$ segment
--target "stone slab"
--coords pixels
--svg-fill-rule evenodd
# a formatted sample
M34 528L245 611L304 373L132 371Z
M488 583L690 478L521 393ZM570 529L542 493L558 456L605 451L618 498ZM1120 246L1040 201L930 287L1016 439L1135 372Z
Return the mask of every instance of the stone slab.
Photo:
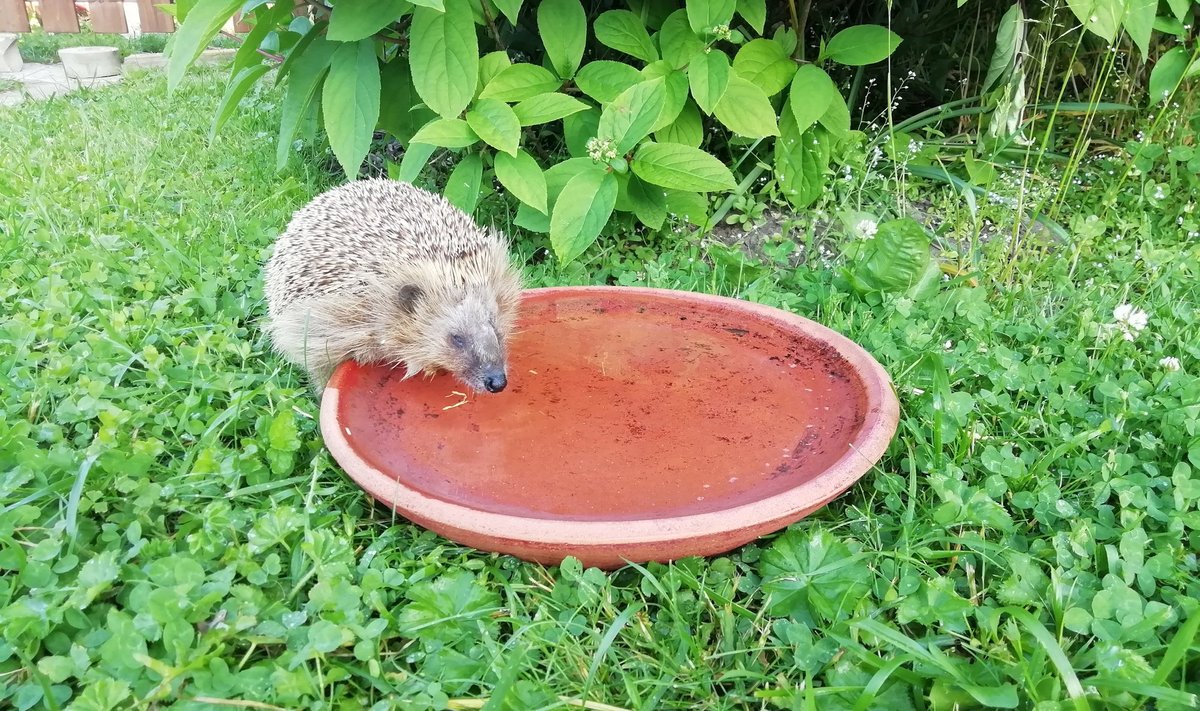
M121 60L118 48L114 47L93 46L91 47L74 47L59 49L58 54L68 78L79 80L91 80L96 78L117 76L121 75Z
M14 33L0 33L0 72L17 72L21 71L23 64L23 60L20 54L17 43L18 35Z
M166 67L167 61L165 56L161 53L137 53L127 56L123 63L123 71L127 72L135 70L152 69L161 69Z

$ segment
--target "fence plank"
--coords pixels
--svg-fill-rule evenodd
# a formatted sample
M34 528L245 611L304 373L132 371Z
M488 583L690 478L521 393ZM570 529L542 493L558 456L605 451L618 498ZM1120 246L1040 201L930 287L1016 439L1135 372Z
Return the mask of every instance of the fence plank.
M42 0L38 3L43 30L53 33L78 33L80 29L76 14L73 0Z
M0 32L8 32L25 33L31 30L24 0L0 0Z
M170 33L174 31L174 20L170 17L153 6L157 4L165 4L157 0L137 0L142 33Z
M128 28L122 0L92 0L89 5L92 30L97 33L114 34L123 34L127 32Z

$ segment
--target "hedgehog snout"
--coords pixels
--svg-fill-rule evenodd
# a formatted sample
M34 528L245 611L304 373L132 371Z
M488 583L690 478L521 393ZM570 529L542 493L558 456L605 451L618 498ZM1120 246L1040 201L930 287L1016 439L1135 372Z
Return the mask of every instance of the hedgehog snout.
M484 374L483 383L486 390L490 393L498 393L504 390L507 384L506 374L503 369L496 368L490 370Z

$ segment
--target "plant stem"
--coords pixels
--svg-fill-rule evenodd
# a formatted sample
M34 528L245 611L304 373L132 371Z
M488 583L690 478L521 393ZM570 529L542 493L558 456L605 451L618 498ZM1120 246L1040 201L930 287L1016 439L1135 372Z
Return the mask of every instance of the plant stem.
M795 0L788 0L788 4L791 17L792 26L797 36L797 45L793 55L794 59L804 61L805 50L804 36L807 20L811 6L811 0L805 0L801 10L798 12Z
M485 20L498 47L507 51L507 49L501 39L492 14L489 9L489 4L488 0L481 0L480 4Z

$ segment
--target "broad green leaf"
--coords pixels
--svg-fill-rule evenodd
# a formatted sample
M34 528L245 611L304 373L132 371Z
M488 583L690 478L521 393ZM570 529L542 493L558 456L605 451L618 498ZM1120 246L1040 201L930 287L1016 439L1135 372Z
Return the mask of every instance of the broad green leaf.
M737 13L760 35L764 30L766 21L766 4L765 0L736 0Z
M445 0L446 12L441 12L425 7L415 7L409 36L411 43L409 56L414 85L423 101L440 116L447 119L459 116L473 98L477 82L479 57L475 26L467 0Z
M514 224L533 233L546 234L550 231L550 219L548 215L537 210L525 203L521 203L518 207L516 214L513 220Z
M803 131L815 123L825 114L836 97L840 95L832 80L825 71L812 64L806 64L799 68L792 81L788 101L799 131Z
M780 124L781 134L775 142L774 155L774 168L776 180L785 197L793 207L799 210L805 209L818 199L824 190L826 179L825 173L830 159L833 139L828 131L819 126L813 126L802 132L797 129L796 121L789 107L785 107Z
M523 0L492 0L497 8L502 12L509 23L515 26L517 23L520 10L523 4Z
M688 20L686 10L681 10L676 11L666 18L658 35L658 40L661 50L662 58L667 61L675 68L682 68L689 63L696 54L702 52L705 47L704 41L692 30Z
M905 292L918 285L928 274L931 266L936 269L936 263L931 257L929 239L921 225L911 218L900 218L878 224L876 235L869 240L859 259L847 268L847 272L855 289L861 292L877 291L890 292ZM1020 595L1033 599L1037 593L1032 590L1025 590L1019 583L1019 577L1014 574L1014 578L1005 584L1006 591L1000 594L1010 597ZM1035 566L1029 566L1029 571L1041 575Z
M1167 0L1167 4L1170 8L1176 20L1183 23L1188 17L1194 0Z
M473 213L479 199L483 165L480 153L471 153L464 156L455 167L448 178L442 195L452 204L469 214Z
M380 75L373 39L364 39L354 43L346 43L339 46L332 56L329 74L322 99L324 123L332 151L350 180L356 178L369 149L371 140L380 114Z
M1126 6L1123 24L1130 38L1140 51L1144 59L1148 56L1150 40L1156 18L1158 0L1125 0Z
M261 64L263 58L258 51L267 35L275 30L276 25L291 14L291 7L283 3L278 3L270 7L260 6L253 11L254 25L244 38L235 55L231 71L231 75L235 76L247 67Z
M480 57L479 70L479 78L477 86L477 91L482 91L499 73L512 65L511 61L508 56L507 52L501 50L489 53Z
M481 139L464 119L446 119L436 118L415 133L409 142L414 144L418 143L447 148L463 148L474 144Z
M683 109L673 122L655 133L656 140L660 143L676 143L698 148L703 140L703 125L700 112L693 100L688 100L685 104Z
M773 96L786 87L797 69L797 65L778 43L765 39L756 39L742 46L734 58L732 68L738 75L756 85L765 92L768 97Z
M775 616L814 619L823 622L838 622L851 617L860 601L870 590L872 575L864 566L860 545L851 539L841 539L822 527L790 529L775 539L759 560L758 567L762 589L768 596L767 612Z
M1001 19L997 34L996 44L986 76L982 86L982 91L987 93L1006 74L1013 65L1024 39L1024 17L1019 3L1014 3Z
M301 445L294 415L289 410L282 410L273 417L268 429L268 462L274 474L283 475L290 471L293 465L295 452L299 449ZM194 561L189 561L192 565L196 565ZM203 578L203 571L199 576ZM162 567L166 567L165 561ZM165 573L169 571L160 571Z
M700 193L685 191L667 190L666 201L669 216L673 219L677 216L682 218L687 222L698 227L706 227L710 217L708 200Z
M579 0L542 0L538 7L537 14L538 31L546 50L546 54L559 77L565 79L571 78L580 65L587 40L588 30L586 14Z
M543 213L524 203L520 205L514 222L525 229L544 234L550 232L550 219L549 214L553 209L556 201L568 182L582 172L596 170L595 162L587 158L572 158L549 167L544 173L547 193L547 212Z
M320 21L314 24L310 24L298 41L291 47L276 73L275 86L282 86L295 65L304 54L309 46L319 38L325 40L324 29L327 25L327 21ZM307 18L295 18L291 26L298 25L300 19L307 23Z
M1178 46L1169 50L1158 59L1151 71L1148 84L1148 91L1150 99L1152 105L1166 100L1176 88L1188 67L1190 53L1183 47Z
M575 158L583 158L587 156L587 141L596 135L599 123L600 111L596 109L590 108L588 110L576 112L563 119L564 135L568 148L569 153Z
M192 64L221 28L244 3L244 0L213 0L196 6L189 12L174 34L168 54L167 75L168 90L173 91L178 86L188 67Z
M312 41L305 52L294 64L281 107L281 120L277 143L277 168L282 170L293 151L292 143L302 119L314 108L313 101L323 82L328 71L330 59L337 45L326 40L321 36Z
M480 98L466 114L466 123L483 141L500 151L512 155L516 154L520 139L520 124L513 110L506 104L495 99Z
M763 90L732 72L725 92L715 106L714 113L718 120L727 127L743 137L756 138L778 135L779 131L775 111Z
M596 163L587 158L572 158L554 165L545 171L548 200L548 206L552 208L567 184L575 177L581 173L597 169Z
M380 79L381 85L380 89L381 99L378 126L381 130L387 131L403 145L408 145L414 132L437 116L420 102L412 82L410 67L405 57L396 57L382 67Z
M730 26L736 7L736 0L687 0L685 4L688 19L691 27L696 34L705 34L710 32L714 26Z
M637 69L626 63L606 60L591 61L582 67L575 78L575 83L583 93L602 104L610 103L621 93L642 80L642 76Z
M412 7L408 0L338 0L333 6L329 19L327 38L334 41L353 42L370 37L390 25L406 13Z
M514 157L502 152L496 155L494 166L497 180L519 200L544 214L549 213L546 181L544 173L535 160L525 150L519 150Z
M659 60L657 50L640 18L627 10L610 10L603 13L594 21L592 29L598 41L611 48L649 63Z
M265 74L270 68L267 64L258 64L241 70L231 77L221 101L218 105L217 113L210 130L209 141L213 140L216 134L232 115L242 99L255 82Z
M625 197L632 211L642 223L653 230L659 230L665 221L667 214L666 191L660 187L648 183L634 175L630 175L625 187Z
M825 57L841 64L851 66L860 66L872 64L883 60L892 54L902 41L900 37L885 27L879 25L865 24L848 27L835 34L829 41L825 49Z
M788 54L794 56L798 45L798 40L795 31L788 27L778 26L770 39L780 44Z
M688 77L692 95L700 109L706 114L711 115L727 88L731 69L728 57L721 51L699 52L690 60L688 68Z
M1111 43L1115 40L1124 11L1125 4L1124 0L1067 0L1067 4L1086 30L1091 32Z
M689 86L687 77L684 72L673 69L668 62L660 60L649 65L642 70L642 75L647 79L663 78L665 91L663 105L659 115L651 128L651 132L657 131L671 124L679 115L688 99L689 93Z
M679 144L661 144L647 141L640 146L630 165L634 174L649 183L670 189L699 192L706 192L732 190L737 187L732 174L726 166L713 156L699 149Z
M838 137L844 137L850 130L851 115L845 100L840 93L835 90L831 97L829 105L825 113L817 120L820 125Z
M557 92L551 92L531 97L512 107L522 127L545 123L566 117L589 108L587 104L567 95Z
M623 155L629 151L650 133L661 112L666 96L665 81L661 79L654 79L635 84L620 95L602 111L597 131L597 137L602 140L612 141L618 155Z
M456 570L440 575L432 580L415 583L404 593L410 602L401 609L395 620L395 629L403 636L420 640L425 643L433 643L442 648L450 648L461 640L476 636L480 621L498 610L500 606L499 596L468 570Z
M444 0L406 0L413 5L425 7L433 9L439 12L445 12Z
M554 206L550 222L550 239L553 250L561 263L569 263L584 253L595 241L608 220L614 208L618 189L615 176L597 166L578 174L566 184Z
M431 144L414 143L410 142L406 147L397 172L391 179L411 183L418 177L437 147Z
M501 70L487 85L480 94L480 98L488 98L508 102L518 102L541 94L556 91L563 83L548 70L540 66L527 63L518 63Z

